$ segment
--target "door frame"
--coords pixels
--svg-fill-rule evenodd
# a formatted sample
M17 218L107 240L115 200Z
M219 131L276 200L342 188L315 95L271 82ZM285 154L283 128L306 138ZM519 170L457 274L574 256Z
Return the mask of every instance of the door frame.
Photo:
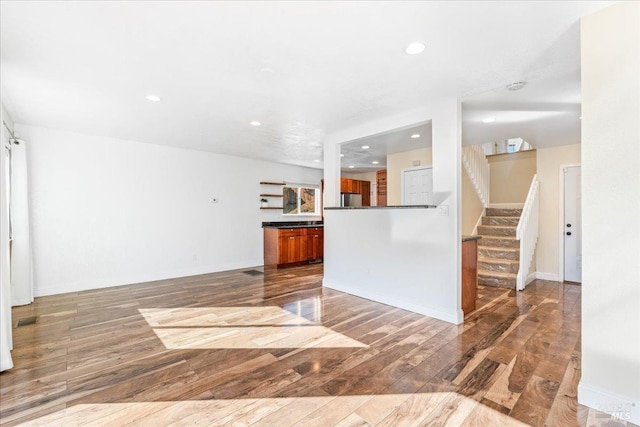
M431 164L429 165L424 165L401 169L401 205L404 205L404 198L405 200L404 191L404 184L405 186L404 174L405 172L409 172L417 170L426 169L432 169L433 172L433 165Z
M565 261L564 228L565 209L564 205L565 187L565 178L564 169L572 167L581 167L581 163L570 163L568 164L559 164L559 219L558 226L559 246L559 263L558 280L563 283L565 279L564 275L565 273L564 267L565 267L564 259ZM582 234L582 226L580 231Z

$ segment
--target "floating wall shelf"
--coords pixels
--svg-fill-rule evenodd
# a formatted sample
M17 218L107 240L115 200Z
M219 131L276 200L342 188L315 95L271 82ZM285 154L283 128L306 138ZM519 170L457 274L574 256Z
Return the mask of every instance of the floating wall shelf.
M264 193L259 195L262 198L284 198L283 194L274 194ZM262 185L283 186L287 185L283 182L279 182L261 181L260 184ZM262 210L281 210L284 208L281 206L263 206L259 208Z

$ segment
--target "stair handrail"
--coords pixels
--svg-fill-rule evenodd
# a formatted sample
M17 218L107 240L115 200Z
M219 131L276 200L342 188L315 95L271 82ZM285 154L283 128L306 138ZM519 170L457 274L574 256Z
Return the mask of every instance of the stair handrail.
M536 175L534 174L529 190L516 230L516 240L520 240L520 259L516 285L517 290L522 290L525 288L527 279L529 275L530 266L535 250L539 233L539 182Z
M462 162L470 178L484 208L489 207L490 172L489 165L482 144L476 145L468 145L462 147Z

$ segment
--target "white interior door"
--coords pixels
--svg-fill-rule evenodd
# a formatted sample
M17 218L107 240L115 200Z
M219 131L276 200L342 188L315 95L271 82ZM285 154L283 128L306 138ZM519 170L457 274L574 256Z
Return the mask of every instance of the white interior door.
M424 168L416 168L408 169L403 171L403 192L402 205L418 205L433 204L433 171L431 167L426 167Z
M564 281L581 282L582 264L581 208L581 166L564 167Z

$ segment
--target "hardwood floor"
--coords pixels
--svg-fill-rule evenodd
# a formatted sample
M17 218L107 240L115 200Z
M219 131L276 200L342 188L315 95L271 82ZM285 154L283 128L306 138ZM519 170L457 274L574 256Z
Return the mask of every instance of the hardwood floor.
M477 310L459 326L321 287L322 264L268 271L261 276L234 271L39 298L31 306L13 308L13 320L38 315L37 323L14 329L14 369L0 374L0 424L5 425L169 425L342 426L457 425L472 426L505 425L618 425L608 416L577 406L576 393L580 372L580 286L541 281L534 282L523 292L480 286Z

